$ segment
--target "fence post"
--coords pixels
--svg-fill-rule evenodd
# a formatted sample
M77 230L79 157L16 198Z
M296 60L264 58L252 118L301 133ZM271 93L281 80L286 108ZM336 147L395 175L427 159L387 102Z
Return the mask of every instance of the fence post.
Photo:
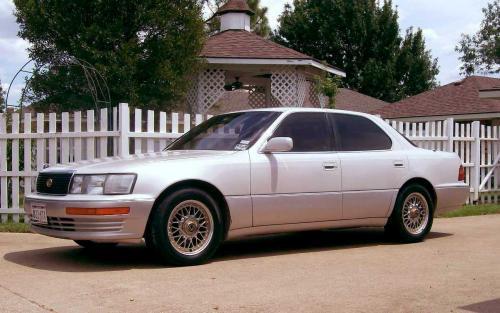
M472 121L472 136L474 139L471 149L471 158L474 165L471 174L471 181L470 181L472 188L473 186L474 194L473 201L476 202L479 198L480 173L480 154L481 150L480 143L480 121Z
M119 103L119 138L118 142L119 146L119 157L127 157L129 154L129 137L130 119L130 115L129 108L127 103Z
M7 191L8 193L7 182L7 176L0 176L0 209L7 213L6 211L8 208L8 196ZM0 158L0 171L7 171L7 140L0 137L0 153L3 157ZM7 134L7 120L6 122L7 117L5 113L0 113L0 134ZM8 218L8 214L0 214L2 224L3 223L7 222Z
M447 151L449 152L453 152L454 136L454 119L452 118L447 118L446 121L446 136L448 137L447 142Z

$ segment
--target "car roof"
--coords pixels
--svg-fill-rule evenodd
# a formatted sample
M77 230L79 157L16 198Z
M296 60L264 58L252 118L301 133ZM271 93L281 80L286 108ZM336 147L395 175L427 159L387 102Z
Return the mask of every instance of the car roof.
M285 113L300 112L321 112L336 113L340 113L356 115L368 117L373 117L374 115L369 114L360 112L345 110L333 109L315 108L293 107L272 107L270 108L266 108L252 109L229 112L227 113L250 112L257 112L261 111L268 112L281 112Z

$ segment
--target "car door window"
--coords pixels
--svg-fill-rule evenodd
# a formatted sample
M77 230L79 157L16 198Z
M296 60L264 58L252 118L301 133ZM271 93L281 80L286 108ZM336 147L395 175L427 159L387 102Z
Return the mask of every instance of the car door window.
M385 150L389 150L392 146L392 142L390 138L381 128L368 118L356 115L334 113L329 116L333 118L334 131L337 142L337 147L339 151L362 151Z
M331 151L332 147L330 133L330 127L325 113L321 112L301 112L299 113L292 113L283 120L274 133L272 137L290 137L293 141L293 152L310 152Z

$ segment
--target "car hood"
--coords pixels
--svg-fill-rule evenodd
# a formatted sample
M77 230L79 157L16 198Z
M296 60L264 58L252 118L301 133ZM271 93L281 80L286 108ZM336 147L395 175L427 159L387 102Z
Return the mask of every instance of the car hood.
M159 165L161 163L189 159L212 158L233 154L239 151L219 151L197 150L173 150L171 151L160 152L154 153L136 154L125 157L112 157L74 163L63 164L47 168L42 172L64 171L73 170L79 173L87 174L96 173L120 173L133 172L139 168Z

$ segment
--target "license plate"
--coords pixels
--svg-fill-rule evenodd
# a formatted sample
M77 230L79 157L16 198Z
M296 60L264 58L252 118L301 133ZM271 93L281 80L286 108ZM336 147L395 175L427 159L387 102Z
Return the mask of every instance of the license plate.
M31 208L32 210L31 222L35 224L48 224L47 217L46 209L45 205L33 204Z

